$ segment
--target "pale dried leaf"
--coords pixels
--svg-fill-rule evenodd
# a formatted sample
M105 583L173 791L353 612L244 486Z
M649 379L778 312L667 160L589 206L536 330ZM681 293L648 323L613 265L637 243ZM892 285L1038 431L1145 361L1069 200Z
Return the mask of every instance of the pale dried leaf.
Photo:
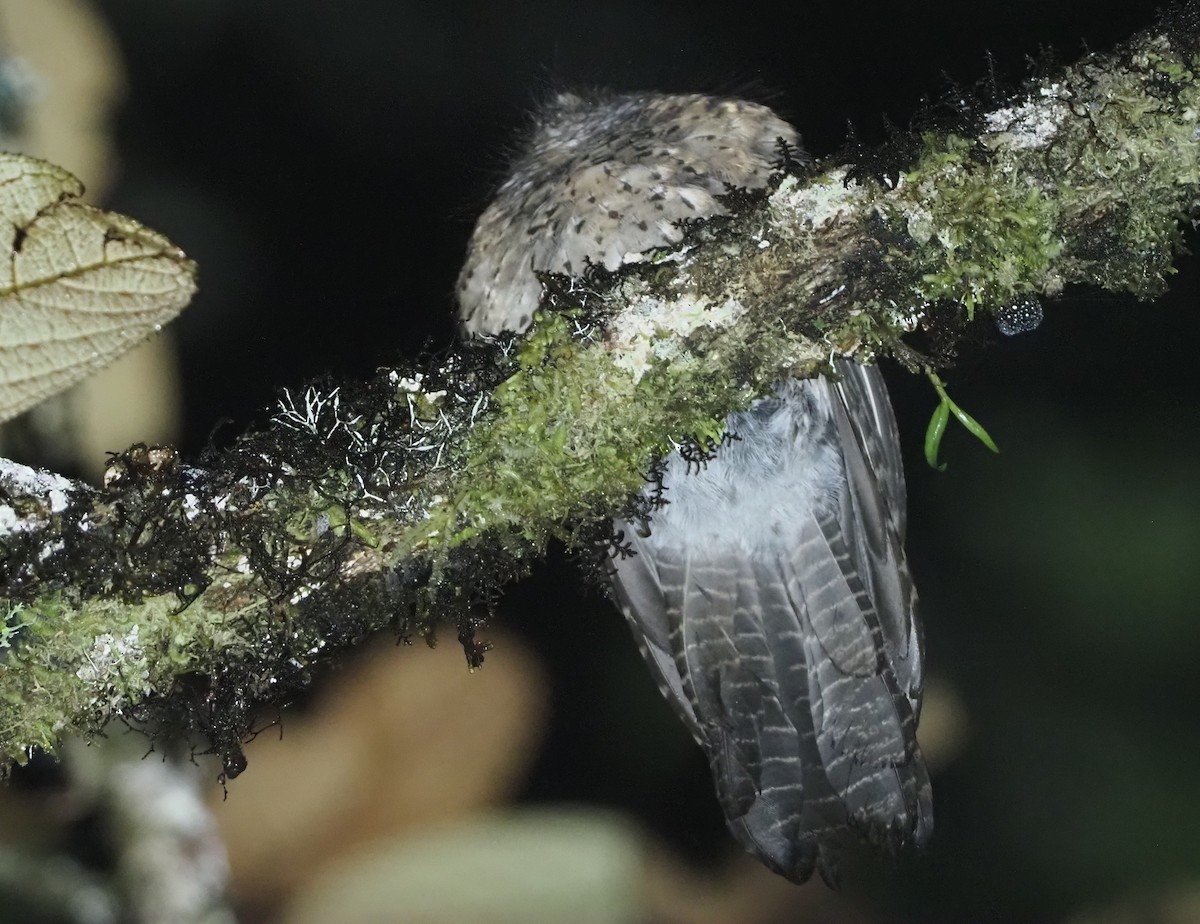
M165 237L122 215L102 211L78 201L83 187L70 173L47 163L20 155L0 154L0 225L8 226L0 235L7 239L9 259L0 259L0 421L8 419L102 367L173 319L192 298L196 288L194 264Z

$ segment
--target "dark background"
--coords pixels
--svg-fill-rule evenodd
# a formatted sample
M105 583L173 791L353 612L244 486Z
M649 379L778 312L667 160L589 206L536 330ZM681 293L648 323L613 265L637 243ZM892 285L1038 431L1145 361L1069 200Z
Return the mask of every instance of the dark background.
M533 99L553 84L742 92L768 100L795 124L818 156L842 144L848 119L866 143L885 139L885 117L903 127L924 98L943 91L945 74L969 84L985 75L990 51L1002 76L1019 80L1027 58L1049 45L1064 61L1108 47L1152 21L1151 6L1030 2L789 4L710 2L503 3L282 0L108 0L99 4L118 36L130 74L130 91L118 124L122 172L107 204L169 235L201 264L201 295L177 323L185 374L187 451L197 451L224 417L236 433L272 400L274 389L325 373L350 379L451 338L451 289L472 222L503 169L503 150ZM874 901L887 919L921 921L1040 921L1195 879L1200 870L1198 693L1200 502L1195 460L1200 444L1193 363L1199 266L1184 257L1170 295L1153 304L1077 290L1048 305L1041 330L966 354L948 377L955 398L988 426L1004 452L995 458L959 430L948 434L945 474L933 474L920 459L921 434L934 402L928 385L889 369L909 461L912 563L921 587L931 673L961 698L970 728L964 748L935 777L936 832L926 855L862 867L846 887ZM704 863L727 845L703 760L658 697L619 619L599 595L582 590L571 563L558 559L507 596L501 617L547 655L555 676L555 725L530 785L529 798L597 801L632 809L693 859ZM487 667L503 670L503 651Z

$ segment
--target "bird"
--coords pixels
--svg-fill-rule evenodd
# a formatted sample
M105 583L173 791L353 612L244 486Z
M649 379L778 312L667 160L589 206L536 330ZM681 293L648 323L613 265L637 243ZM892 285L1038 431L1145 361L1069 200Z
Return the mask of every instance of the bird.
M905 549L906 493L896 421L879 367L839 357L827 376L780 379L768 393L726 419L727 438L702 465L675 450L662 459L656 483L645 488L647 516L615 519L608 571L614 596L661 691L707 755L720 805L733 837L770 869L799 884L817 873L836 885L847 846L859 839L892 849L925 845L933 828L930 780L916 736L923 687L924 645ZM726 214L731 190L766 188L777 174L782 152L805 159L796 129L762 103L724 96L591 90L555 92L539 106L500 186L474 227L456 289L459 332L466 340L528 331L541 297L543 273L579 275L591 264L615 272L635 254L681 242L687 222Z

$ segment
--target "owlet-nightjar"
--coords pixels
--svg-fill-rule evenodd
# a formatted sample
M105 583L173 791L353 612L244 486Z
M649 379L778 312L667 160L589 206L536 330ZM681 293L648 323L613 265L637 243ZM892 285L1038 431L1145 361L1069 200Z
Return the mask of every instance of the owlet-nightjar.
M924 844L932 828L930 785L916 738L924 664L915 593L905 559L905 491L896 424L882 377L876 368L838 359L833 377L785 380L726 423L730 439L699 469L674 452L662 463L662 498L646 523L615 522L632 548L611 560L612 586L658 684L707 755L728 827L739 841L773 870L800 883L816 869L829 881L836 879L838 856L850 837L889 845ZM693 95L561 93L541 108L504 181L474 229L457 289L460 329L468 337L526 331L541 298L538 271L577 275L590 263L613 271L638 254L682 241L681 221L722 215L729 190L765 188L778 163L782 143L799 152L797 132L767 107L738 99Z

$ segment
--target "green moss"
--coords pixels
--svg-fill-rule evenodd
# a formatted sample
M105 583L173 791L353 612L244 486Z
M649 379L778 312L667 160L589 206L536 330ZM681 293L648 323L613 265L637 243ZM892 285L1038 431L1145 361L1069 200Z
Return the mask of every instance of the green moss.
M1148 298L1162 291L1180 241L1179 218L1195 212L1200 175L1200 146L1196 142L1200 113L1200 94L1193 55L1179 55L1163 37L1145 37L1122 59L1086 60L1055 81L1042 84L1012 115L1020 127L1017 139L1000 130L979 140L927 135L923 153L895 194L881 197L881 212L894 231L906 232L915 249L893 250L889 257L900 274L914 280L914 296L929 303L960 303L971 317L980 306L995 312L1026 292L1055 293L1074 280Z
M1059 215L1058 203L1016 175L1006 175L971 157L976 143L951 135L942 140L926 137L927 154L905 178L899 196L891 201L891 220L905 225L918 251L903 258L915 262L918 296L929 302L953 301L963 305L971 317L979 305L1003 306L1020 293L1044 287L1052 265L1063 246L1056 233Z
M145 699L150 691L169 689L175 676L206 664L216 650L226 657L247 644L235 630L223 616L198 608L182 611L174 594L148 598L135 608L114 599L95 599L77 608L56 594L48 594L21 610L22 635L0 663L0 747L6 757L23 762L32 747L54 751L61 736L91 732L102 718L121 713Z
M518 371L494 393L494 416L466 441L458 481L462 488L435 510L430 521L421 527L431 545L454 546L488 533L499 538L510 532L539 550L550 535L569 540L575 524L591 509L615 509L641 488L651 458L672 448L664 433L710 443L720 439L728 406L746 398L741 388L725 384L703 371L701 361L686 357L655 363L639 379L619 368L601 345L574 340L572 318L564 314L539 314L534 332L521 346Z
M1200 170L1196 139L1200 93L1193 70L1194 62L1175 53L1161 40L1147 40L1125 65L1101 71L1082 66L1072 74L1083 83L1073 112L1082 116L1065 125L1059 143L1046 153L1046 168L1065 174L1059 193L1063 206L1063 234L1068 247L1062 270L1067 281L1075 279L1145 297L1161 293L1180 242L1179 219L1193 209Z

